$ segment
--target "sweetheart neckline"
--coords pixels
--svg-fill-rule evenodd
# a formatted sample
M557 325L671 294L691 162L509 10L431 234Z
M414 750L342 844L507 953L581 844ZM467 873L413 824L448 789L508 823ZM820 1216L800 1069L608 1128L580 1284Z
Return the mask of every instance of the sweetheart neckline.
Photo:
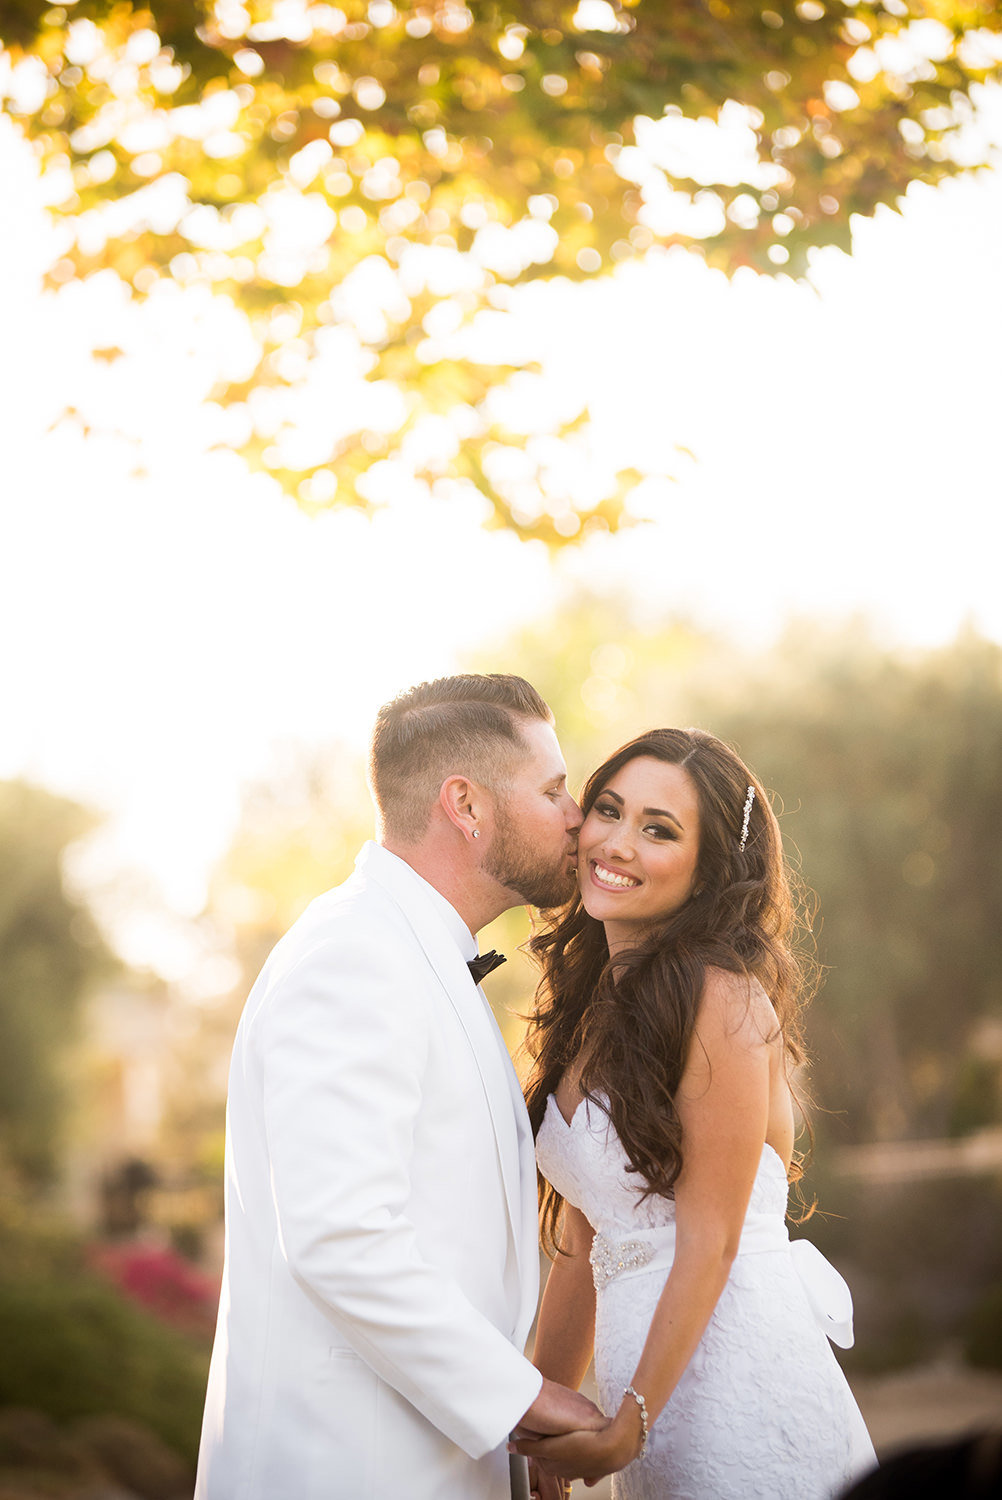
M583 1095L573 1113L570 1121L565 1120L554 1093L549 1093L547 1100L547 1111L552 1104L560 1123L564 1129L569 1132L573 1129L574 1124L583 1107L591 1102L587 1095ZM784 1180L789 1180L789 1171L778 1151L766 1140L763 1144L763 1153L770 1152L782 1171Z
M570 1121L566 1120L563 1115L557 1102L555 1093L549 1093L547 1100L547 1108L552 1104L561 1122L566 1129L570 1130L577 1116L581 1109L585 1104L590 1102L587 1095L583 1095L574 1110Z

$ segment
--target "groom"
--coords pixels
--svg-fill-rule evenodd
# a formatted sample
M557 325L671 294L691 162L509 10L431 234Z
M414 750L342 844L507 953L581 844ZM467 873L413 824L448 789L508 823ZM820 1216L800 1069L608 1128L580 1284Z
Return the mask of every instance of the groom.
M586 1398L543 1379L521 1352L535 1312L538 1276L534 1147L518 1083L499 1030L470 969L477 930L514 905L556 906L572 893L579 810L567 791L565 768L546 703L521 677L464 675L417 686L380 710L372 742L371 781L381 821L381 843L365 845L348 882L318 898L274 949L249 997L235 1041L227 1108L225 1269L202 1432L195 1500L509 1500L507 1436L515 1427L545 1434L606 1424Z

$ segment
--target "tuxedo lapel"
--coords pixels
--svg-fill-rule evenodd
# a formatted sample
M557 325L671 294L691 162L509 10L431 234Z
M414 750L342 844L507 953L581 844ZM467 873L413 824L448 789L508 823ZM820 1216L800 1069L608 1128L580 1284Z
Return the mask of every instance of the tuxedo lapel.
M495 1135L501 1174L520 1272L524 1281L526 1240L524 1175L528 1158L524 1136L531 1137L520 1089L500 1031L455 942L434 905L407 867L379 846L370 842L364 846L355 864L360 873L380 886L400 908L434 971L465 1032L482 1082ZM535 1168L534 1157L528 1173L532 1185L531 1234L535 1241Z

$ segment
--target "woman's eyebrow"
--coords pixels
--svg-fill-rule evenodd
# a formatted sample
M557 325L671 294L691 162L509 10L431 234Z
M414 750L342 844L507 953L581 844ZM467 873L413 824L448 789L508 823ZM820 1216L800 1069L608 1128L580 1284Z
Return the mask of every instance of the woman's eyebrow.
M674 823L682 831L682 825L678 818L670 811L663 809L648 807L643 809L644 815L647 816L651 815L662 816Z
M645 816L662 816L667 818L678 827L680 831L684 831L682 823L673 813L668 810L650 807L646 807L642 810ZM624 806L624 799L609 787L603 789L602 795L606 795L613 799L619 806Z

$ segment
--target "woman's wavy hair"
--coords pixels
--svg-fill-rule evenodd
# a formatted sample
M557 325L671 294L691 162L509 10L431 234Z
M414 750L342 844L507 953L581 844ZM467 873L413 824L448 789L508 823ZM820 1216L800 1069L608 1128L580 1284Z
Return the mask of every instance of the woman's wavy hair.
M795 878L784 860L778 822L763 788L732 748L708 732L667 728L648 731L619 749L589 778L581 801L586 817L600 793L628 762L644 756L684 768L696 788L700 821L699 852L691 896L631 950L610 961L603 925L585 912L579 893L561 910L547 914L546 923L528 945L543 971L525 1043L534 1062L525 1093L534 1134L539 1132L548 1098L571 1062L582 1059L581 1088L586 1097L609 1115L630 1163L645 1185L642 1196L670 1196L683 1164L682 1130L674 1099L690 1047L707 969L712 966L758 980L772 1001L791 1067L805 1060L799 1014L815 983L816 967L807 942L811 925L805 904L794 899ZM555 1253L563 1201L555 1189L540 1179L540 1200L544 1245ZM739 846L748 787L755 787L744 850ZM801 1176L802 1158L797 1154L790 1179Z

